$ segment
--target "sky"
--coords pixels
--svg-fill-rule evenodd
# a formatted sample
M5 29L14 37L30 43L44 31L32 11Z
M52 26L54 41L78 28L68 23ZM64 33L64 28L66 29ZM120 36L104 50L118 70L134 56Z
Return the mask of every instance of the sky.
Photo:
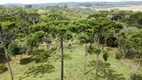
M0 0L0 4L13 3L21 3L26 4L39 3L53 3L66 2L80 2L93 1L109 1L114 2L127 1L142 1L142 0Z

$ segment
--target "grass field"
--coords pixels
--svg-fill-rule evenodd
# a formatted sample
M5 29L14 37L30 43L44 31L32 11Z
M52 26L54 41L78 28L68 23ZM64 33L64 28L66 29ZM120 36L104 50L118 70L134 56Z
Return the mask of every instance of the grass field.
M23 59L21 63L20 60L20 55L19 57L18 55L16 59L19 60L19 61L14 62L16 61L12 58L13 59L11 62L12 68L14 75L15 80L60 80L60 49L55 55L50 58L48 62L40 63L36 63L32 57L31 56L23 55ZM87 71L86 76L83 75L83 71L84 67L83 68L84 58L84 46L82 45L80 46L74 46L72 49L72 50L65 48L65 80L95 80L95 62L96 58L95 54L87 56ZM132 61L128 59L118 60L115 59L115 52L117 52L117 49L113 48L115 49L111 48L113 49L109 51L109 58L106 65L106 68L104 68L104 62L102 56L102 54L100 54L99 68L99 80L128 80L132 70ZM1 74L0 75L0 80L10 80L9 72L7 71ZM142 70L138 72L142 74Z
M121 7L117 7L105 8L99 8L95 9L98 11L103 10L108 10L109 11L113 9L126 10L138 11L142 11L142 6L140 5L135 5L131 6Z

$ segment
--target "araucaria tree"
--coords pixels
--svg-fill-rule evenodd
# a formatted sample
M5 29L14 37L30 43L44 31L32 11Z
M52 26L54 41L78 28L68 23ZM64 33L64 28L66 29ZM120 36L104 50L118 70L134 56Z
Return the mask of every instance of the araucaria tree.
M96 70L95 75L95 79L98 80L98 74L99 62L99 54L101 53L101 49L99 48L94 47L94 45L90 45L88 49L88 52L92 54L94 54L95 52L96 56L96 69L95 67Z
M59 26L56 26L57 30L56 28L57 32L58 35L57 36L58 36L60 40L61 54L61 80L64 80L64 40L68 39L68 41L71 37L72 39L72 34L68 33L71 31L68 31L68 21L59 21ZM58 34L58 33L59 33L60 34Z
M85 48L84 61L84 76L86 73L86 66L87 54L88 53L87 50L87 44L89 43L90 37L89 36L85 34L81 34L79 40L80 38L80 42L85 44Z
M10 43L15 39L16 31L15 32L16 23L14 22L0 22L0 38L1 46L4 50L6 59L8 65L9 73L10 71L10 76L11 78L9 79L14 80L12 71L11 66L9 60L8 50L7 50L9 43Z
M49 19L53 21L48 23L50 23L50 25L48 25L48 29L49 27L51 31L51 34L56 36L60 42L61 54L61 80L64 80L64 41L67 40L71 39L72 37L72 32L70 30L69 26L70 20L68 18L64 17L62 16L64 15L56 14L52 14L54 15L49 15ZM57 16L54 16L55 15Z

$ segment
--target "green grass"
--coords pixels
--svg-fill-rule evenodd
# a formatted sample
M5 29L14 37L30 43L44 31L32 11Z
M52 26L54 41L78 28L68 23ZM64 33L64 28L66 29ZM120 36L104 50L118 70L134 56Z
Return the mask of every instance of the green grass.
M20 64L20 61L16 61L12 58L11 64L14 75L15 80L60 80L60 49L55 55L50 58L48 62L40 63L36 63L33 59L32 61L31 56L23 55L23 58L26 58L29 63L24 64ZM87 72L86 76L83 75L84 63L84 46L80 45L82 46L74 46L74 48L72 50L65 48L65 80L94 80L95 76L95 62L96 58L95 54L87 56ZM108 59L105 71L104 70L104 62L102 56L102 54L100 54L99 68L99 80L128 80L132 70L131 65L132 67L132 61L128 59L118 60L115 59L115 53L118 51L115 48L110 51L109 52L109 59ZM0 75L0 80L10 80L9 72L7 71L1 74ZM20 60L20 56L17 56L17 60ZM142 71L140 72L141 74L142 72Z

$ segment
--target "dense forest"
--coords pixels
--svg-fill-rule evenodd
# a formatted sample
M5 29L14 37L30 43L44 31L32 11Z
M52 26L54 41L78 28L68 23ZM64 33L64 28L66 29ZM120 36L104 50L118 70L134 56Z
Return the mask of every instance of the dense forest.
M88 8L71 8L66 4L63 6L33 7L32 5L25 5L25 7L9 6L11 7L0 6L0 80L142 80L142 65L141 67L142 55L142 12L127 11L115 9L108 11L96 11L92 9Z

